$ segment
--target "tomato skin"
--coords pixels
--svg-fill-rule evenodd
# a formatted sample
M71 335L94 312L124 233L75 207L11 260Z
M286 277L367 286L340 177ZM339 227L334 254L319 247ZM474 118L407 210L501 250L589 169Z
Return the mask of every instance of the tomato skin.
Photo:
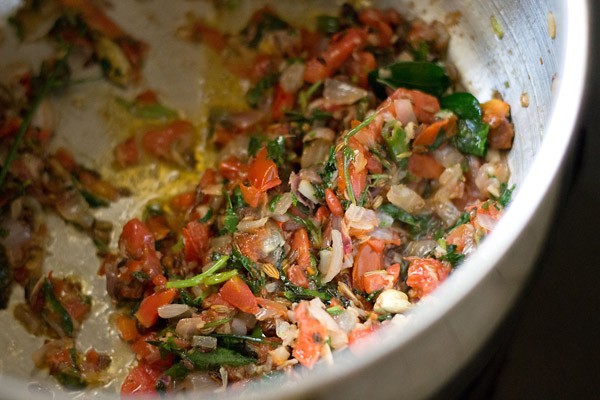
M371 52L362 51L354 54L348 65L348 71L351 76L356 77L356 80L359 86L365 88L368 86L368 74L376 68L376 62L375 58Z
M296 318L298 322L298 336L292 354L302 365L308 368L312 368L318 360L320 356L322 347L327 337L327 328L316 319L311 316L308 310L308 301L301 301L294 312Z
M378 10L373 8L367 8L360 12L359 17L359 21L367 26L374 28L377 33L377 46L383 48L391 45L393 34L393 30L387 22L382 10Z
M341 217L345 214L344 213L340 200L337 197L332 189L328 188L325 191L325 195L326 203L329 209L334 216Z
M121 396L138 395L151 395L157 393L156 387L156 383L162 374L160 370L151 366L141 361L138 365L131 370L125 379L121 387Z
M293 237L291 245L291 249L297 255L295 264L292 265L288 270L287 274L290 281L296 285L301 287L308 288L309 283L307 275L308 269L311 268L310 245L310 240L306 229L302 228L295 231Z
M366 41L366 32L358 28L350 28L345 31L336 34L331 40L327 49L322 53L320 58L325 62L320 62L318 58L313 58L307 62L304 76L304 80L309 83L315 83L327 77L331 76L342 66L355 50L363 45Z
M77 168L77 164L71 152L61 147L56 150L54 157L61 165L65 170L71 173Z
M359 246L357 254L355 258L352 273L352 279L353 287L359 290L366 291L365 278L365 274L368 272L380 270L383 268L383 250L384 244L380 241L371 239L368 241L363 243Z
M135 340L140 336L138 331L136 325L135 319L129 317L124 315L118 315L116 319L116 325L119 332L120 337L127 342L131 342Z
M245 178L248 172L248 167L243 163L235 156L231 156L220 163L219 168L219 173L224 177L229 180L234 181Z
M154 237L145 224L136 217L125 224L122 231L119 241L119 247L124 250L126 255L131 258L138 259L148 250L154 251Z
M185 212L195 204L196 200L196 196L195 192L186 192L175 196L171 199L169 203L171 207L175 210L179 212Z
M257 189L262 192L264 192L281 184L282 183L279 178L277 165L267 157L267 150L264 146L258 153L256 157L249 166L248 171L248 178L251 184Z
M409 171L414 175L420 178L427 179L437 179L444 172L444 167L437 162L431 155L427 154L418 154L414 153L409 157L408 166Z
M262 196L262 192L251 185L247 186L243 184L240 184L240 190L245 202L251 207L255 208L258 206L261 196Z
M176 143L190 141L194 132L194 127L189 121L181 120L176 120L161 128L153 129L143 134L141 141L141 145L146 152L159 158L169 159L173 147Z
M114 158L116 163L119 167L123 168L135 165L139 162L140 157L139 150L134 137L130 137L123 142L114 147Z
M430 95L417 90L411 90L403 88L399 88L388 98L392 100L401 99L407 99L411 101L413 105L413 110L418 121L422 123L426 123L430 124L435 122L435 116L440 110L439 102L436 97ZM395 110L392 114L395 115Z
M277 84L275 88L274 98L271 110L271 115L273 120L277 120L281 119L284 115L286 111L292 110L294 106L296 101L296 97L294 93L290 93L286 92L280 84Z
M376 331L376 327L373 325L369 326L371 327L365 328L360 328L352 330L348 336L349 346L351 346L357 343L358 343L365 338L369 336L374 332Z
M166 289L166 290L155 293L143 299L135 315L141 325L147 328L149 328L155 324L158 320L158 308L164 305L170 304L174 300L177 295L177 291L174 289Z
M456 131L456 120L448 118L443 120L437 121L427 126L418 133L413 142L413 146L431 146L435 141L441 129L444 129L447 137L453 136Z
M205 254L208 249L209 229L206 225L197 221L190 221L182 231L184 242L184 256L186 261L194 261L201 262Z
M222 299L244 312L254 314L258 312L259 310L256 298L246 283L238 276L235 276L230 279L220 288L219 293L221 295Z
M451 268L445 265L441 262L437 260L429 258L412 258L410 262L406 284L412 288L408 295L413 299L419 299L430 293L438 287L440 283L446 279L450 272Z

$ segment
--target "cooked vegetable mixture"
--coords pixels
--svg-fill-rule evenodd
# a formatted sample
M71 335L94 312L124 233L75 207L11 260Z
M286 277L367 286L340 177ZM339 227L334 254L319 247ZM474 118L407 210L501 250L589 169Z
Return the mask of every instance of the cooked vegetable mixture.
M116 250L109 251L110 223L94 219L89 208L106 206L133 190L113 186L94 171L79 165L65 148L49 154L46 146L54 129L36 117L49 94L67 90L71 83L68 59L73 52L86 52L91 62L99 63L106 78L120 86L135 85L141 73L147 45L128 35L88 0L59 0L52 3L60 13L48 35L57 45L57 56L43 64L38 72L27 70L3 84L0 99L0 216L0 282L4 307L13 281L26 286L27 303L17 306L15 314L30 332L50 338L35 355L36 365L47 368L65 385L76 387L105 382L110 356L76 349L74 338L92 303L75 278L42 273L45 243L44 210L51 210L89 234L98 247L107 290L118 310L113 321L122 339L129 343L138 360L120 388L123 395L225 386L278 371L333 361L332 352L344 349L396 319L437 288L492 229L512 196L505 152L511 149L514 134L509 105L499 97L483 103L461 89L456 72L445 59L450 35L442 23L407 19L395 11L342 5L338 15L320 15L313 30L293 26L268 7L257 10L240 33L230 34L193 15L178 32L181 39L206 45L223 66L248 85L245 110L218 109L211 113L208 151L215 151L217 163L198 175L197 185L169 198L155 198L142 213L124 224ZM114 168L123 169L146 163L165 163L173 168L194 169L198 133L194 125L164 103L151 88L141 88L135 98L120 97L116 103L135 118L148 122L148 128L120 142L114 149ZM25 36L27 17L41 2L33 2L10 21Z

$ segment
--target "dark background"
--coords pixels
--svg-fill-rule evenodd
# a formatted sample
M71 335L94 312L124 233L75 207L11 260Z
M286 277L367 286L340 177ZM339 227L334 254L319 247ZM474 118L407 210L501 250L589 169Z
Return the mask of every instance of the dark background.
M565 174L566 180L558 211L533 275L520 300L502 328L490 342L484 352L493 356L485 355L464 372L469 376L470 384L460 389L458 399L600 399L600 69L597 65L600 53L600 23L600 1L589 0L591 23L588 86L572 159Z

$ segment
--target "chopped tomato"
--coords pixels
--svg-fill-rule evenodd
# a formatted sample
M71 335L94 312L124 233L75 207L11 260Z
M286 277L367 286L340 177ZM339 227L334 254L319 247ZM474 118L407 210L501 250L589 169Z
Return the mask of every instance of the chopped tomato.
M140 157L138 147L134 137L130 137L123 142L117 145L114 149L114 155L115 161L118 166L122 168L132 166L138 163Z
M186 147L190 145L194 132L194 127L190 122L182 120L176 120L163 127L150 130L143 134L141 141L142 146L146 152L157 157L167 159L171 159L171 153L174 149L174 146L182 145Z
M427 154L412 154L409 158L408 164L408 168L411 173L416 176L420 178L427 179L437 179L444 172L444 167L437 162L431 155Z
M308 368L312 368L318 360L320 356L322 347L327 339L327 328L316 319L311 316L308 309L308 301L301 301L294 311L298 326L298 336L292 354L301 364Z
M510 113L510 106L505 102L496 98L481 104L482 114L482 120L490 126L491 129L496 128L505 120L509 117Z
M184 242L184 255L186 261L194 261L201 262L207 250L208 250L210 233L208 226L197 221L190 221L182 231Z
M138 332L135 319L129 317L124 315L118 315L116 319L116 325L120 335L122 339L128 342L131 342L135 340L139 337L139 332Z
M273 103L271 109L271 116L273 120L279 120L284 116L285 112L293 109L296 99L295 93L287 93L279 83L275 88L274 98Z
M462 224L455 228L447 235L445 240L448 245L456 245L456 252L462 252L466 246L473 245L475 244L475 237L474 239L475 231L473 225L469 224Z
M354 53L349 63L348 68L349 75L356 78L356 81L360 87L366 88L368 85L368 74L376 68L376 62L375 58L372 53L364 51Z
M212 168L207 168L204 172L201 179L200 180L199 185L201 188L205 188L216 183L217 183L217 175L216 171Z
M323 225L325 221L329 218L330 214L331 214L328 208L324 206L320 206L317 210L315 214L315 218L319 223L319 224Z
M443 129L446 135L450 137L454 135L456 126L455 127L456 120L453 118L447 118L433 123L425 127L418 133L413 142L413 146L429 146L433 145L440 131ZM453 127L453 123L454 125L454 130Z
M311 265L310 240L306 229L302 228L295 231L292 239L291 248L296 255L295 263L288 269L287 275L291 282L298 286L308 288L308 282L307 273Z
M71 152L61 147L57 149L54 157L61 165L65 170L71 173L77 168L77 164Z
M315 83L333 75L346 61L356 49L362 46L366 41L366 33L362 29L356 28L350 28L347 30L336 34L331 40L327 49L323 52L319 58L313 58L307 62L304 75L304 81L311 83Z
M135 315L140 324L145 327L148 328L154 325L158 320L158 308L171 303L177 295L177 291L174 289L166 289L166 290L155 293L143 299Z
M361 196L367 185L368 174L368 170L365 165L359 172L356 172L355 163L351 162L347 169L350 179L354 196L357 200ZM337 152L336 157L338 172L338 189L349 201L347 192L345 171L344 170L344 162L342 152ZM351 148L356 149L360 144L351 141ZM358 150L362 152L362 148Z
M147 89L136 96L135 101L139 104L154 104L158 103L158 98L157 93L150 89Z
M243 163L235 156L231 156L220 163L219 168L219 173L225 178L229 180L234 181L239 179L243 179L248 173L248 167Z
M210 48L217 52L221 52L225 48L227 44L227 39L225 35L219 30L204 23L200 21L195 21L193 26L193 30L194 36L201 40Z
M131 370L125 379L121 387L121 396L136 395L149 395L157 393L156 384L162 373L159 369L151 366L143 362L141 362Z
M366 328L357 328L351 331L349 335L348 336L349 345L351 346L359 342L370 335L374 332L376 331L376 327L372 325L370 327Z
M376 271L371 273L367 273L363 278L364 291L369 294L385 288L388 282L386 279L386 274L382 271Z
M151 217L145 222L148 228L154 237L155 240L158 241L164 239L171 231L168 225L166 217L162 215Z
M22 122L21 118L17 117L13 117L4 122L4 124L0 126L0 138L3 138L5 136L11 136L17 133L20 127Z
M287 320L288 316L287 307L283 304L279 302L259 297L257 297L256 300L261 309L256 315L257 319L261 320L265 320L271 318L278 317Z
M352 280L354 288L362 291L366 291L365 282L364 280L365 276L368 272L381 270L383 265L383 248L384 244L378 240L371 239L368 241L363 243L359 246L357 254L354 260L354 264L352 274Z
M328 188L325 191L325 197L326 203L328 207L332 214L338 217L343 217L344 213L340 200L337 197L332 189Z
M250 182L254 187L262 192L266 191L283 183L279 180L277 164L267 157L267 150L264 146L258 153L256 157L249 166L248 171L248 178Z
M410 261L406 283L412 289L408 292L411 299L419 299L430 293L439 286L440 283L446 279L450 272L451 268L439 261L431 258L413 258Z
M390 97L391 100L400 99L409 99L412 103L415 114L419 122L431 124L431 123L435 122L435 114L440 111L440 107L438 99L435 97L417 90L410 90L403 88L398 88Z
M79 172L78 178L83 187L88 191L94 195L100 197L109 201L116 201L119 197L119 193L118 189L111 184L99 178L98 176L84 170Z
M224 300L244 312L254 314L259 311L256 298L247 284L238 276L235 276L230 279L220 288L219 293Z
M122 231L119 241L119 247L122 248L127 256L136 259L141 257L144 253L146 249L150 249L154 252L154 237L145 224L136 217L125 224Z
M240 184L240 190L245 201L249 206L254 208L258 206L260 199L262 195L262 192L251 185L247 186L243 184Z
M177 195L172 198L169 203L173 209L180 212L184 212L193 207L196 201L196 193L192 191L193 192L188 192Z
M383 11L372 8L363 9L359 14L359 21L365 25L374 29L376 33L377 42L377 46L382 48L389 47L391 44L394 32L387 22Z

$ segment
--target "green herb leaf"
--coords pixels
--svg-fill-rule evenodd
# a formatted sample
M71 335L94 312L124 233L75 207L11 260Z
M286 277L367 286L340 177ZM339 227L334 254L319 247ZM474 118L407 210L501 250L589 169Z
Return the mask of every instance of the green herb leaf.
M346 186L346 193L351 203L356 204L356 200L349 171L350 164L354 159L354 151L348 146L343 146L343 160L344 178Z
M226 232L233 233L237 231L237 225L239 221L239 218L233 209L231 199L229 195L225 192L226 201L227 203L227 207L225 212L224 225Z
M270 199L268 204L268 208L270 212L274 212L276 207L282 196L279 193L272 198Z
M168 369L164 372L164 375L171 377L175 379L181 379L185 378L190 371L190 370L186 369L188 368L181 362L175 364Z
M316 17L316 22L317 30L322 33L330 35L336 33L340 31L341 27L340 21L338 17L331 16L325 15L320 15Z
M321 229L314 224L310 218L303 219L290 213L285 214L296 222L304 225L308 232L315 247L320 248L322 241L322 236Z
M241 366L251 364L256 362L256 359L244 356L234 351L227 349L218 347L214 351L205 353L193 350L189 352L183 352L180 357L184 358L193 364L195 370L207 370L216 369L223 365L236 366Z
M456 114L460 119L469 119L481 121L482 115L481 107L479 101L471 93L456 93L443 97L440 101L441 108L449 110Z
M242 35L247 36L248 42L247 41L248 46L253 48L258 46L264 35L267 32L286 29L290 26L288 23L280 18L276 15L268 11L264 11L258 16L258 20L242 30Z
M279 166L284 165L285 161L285 156L286 152L285 145L285 138L282 136L280 136L275 139L268 142L266 147L267 149L268 157L273 161Z
M50 307L54 312L58 314L60 321L61 327L66 335L73 338L74 331L74 327L73 322L69 314L62 304L58 300L55 296L53 290L53 286L49 278L45 278L43 286L43 290L45 298L48 303Z
M430 62L415 61L413 62L401 62L389 65L375 70L369 73L369 82L378 97L383 98L387 97L385 89L387 87L394 89L401 88L415 89L439 97L447 90L451 83L450 79L442 67Z
M334 176L337 172L337 165L335 155L335 149L333 146L330 148L330 152L328 158L323 167L323 170L320 175L324 184L326 188L333 188L335 185Z
M476 120L462 119L458 123L458 131L454 139L454 144L461 153L466 154L470 154L481 157L485 156L487 149L487 141L489 130L489 125Z
M117 97L116 102L136 118L154 120L171 120L178 117L178 113L175 111L159 103L147 104L139 104L135 102L130 102L120 97Z
M446 254L441 258L444 260L448 261L454 267L464 260L465 256L465 255L456 251L457 246L453 244L446 246Z
M507 207L509 203L510 203L512 198L512 194L516 187L517 186L513 185L509 187L506 183L502 183L500 187L501 192L500 196L497 200L499 204L503 207Z
M394 161L398 164L406 163L407 158L410 154L409 142L405 131L402 127L402 124L398 121L393 120L385 123L382 132L382 136L386 145L389 154Z
M268 74L257 82L255 86L248 90L245 97L246 101L249 106L253 108L257 108L263 98L271 88L273 88L277 84L279 77L277 74Z

